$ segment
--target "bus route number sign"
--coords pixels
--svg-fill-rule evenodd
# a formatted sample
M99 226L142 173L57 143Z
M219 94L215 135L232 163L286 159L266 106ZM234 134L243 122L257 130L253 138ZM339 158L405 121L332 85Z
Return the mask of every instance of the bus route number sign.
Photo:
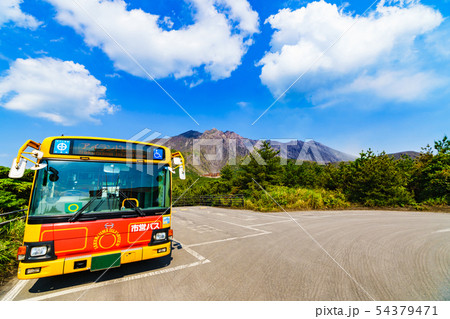
M56 154L69 154L70 150L70 140L57 140L54 142L54 146L53 153Z

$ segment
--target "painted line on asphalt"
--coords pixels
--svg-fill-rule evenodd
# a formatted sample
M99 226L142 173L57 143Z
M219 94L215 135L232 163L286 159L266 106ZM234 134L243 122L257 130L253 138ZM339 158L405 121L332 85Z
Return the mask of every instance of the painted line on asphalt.
M270 232L264 232L262 233L247 235L240 237L233 237L217 240L199 243L193 244L188 245L183 247L184 248L194 247L204 245L212 244L230 241L241 239L249 238L254 237L270 234L272 233Z
M231 222L218 219L211 218L207 217L207 219L209 219L224 223L239 227L240 227L253 230L254 231L256 231L264 233L272 233L267 231L255 228L254 228L251 226L239 224Z
M35 301L44 300L82 291L103 287L111 285L125 282L144 278L158 275L172 272L180 270L205 264L210 262L207 258L205 260L183 265L178 266L164 269L160 270L132 276L124 278L116 279L112 281L97 283L93 285L79 287L39 296L22 300L23 301Z
M233 218L245 221L250 220L255 220L259 218L280 218L280 213L262 213L244 210L239 210L233 209L231 213L228 211L221 213L224 209L216 207L208 207L208 211L206 213L222 216L226 216L228 218ZM189 212L194 214L199 213L196 209L190 208L183 208L184 212L183 213ZM232 215L238 213L244 216L244 218L235 216ZM201 212L203 215L205 212Z
M29 281L30 280L19 280L16 284L2 299L2 301L12 301L21 291L26 285Z
M181 244L182 249L183 249L190 254L196 258L200 261L202 261L207 260L207 259L195 251L189 248L189 244L188 246L185 246L181 243L177 241L177 242Z
M272 222L258 224L248 226L250 227L256 227L269 225L281 223L291 222L293 220L289 219L287 219L285 220L278 221Z
M219 243L232 241L236 240L249 238L264 235L270 234L273 232L263 230L261 229L254 228L253 226L244 225L231 222L218 219L209 217L205 217L205 219L213 220L216 221L251 230L253 231L257 231L259 233L236 237L232 237L216 240L199 243L191 244L182 247L185 248L200 246ZM272 222L267 224L283 222L290 221L288 220L284 220L282 221Z
M105 282L97 283L65 290L26 299L21 300L23 301L35 301L44 300L82 291L98 288L115 284L134 280L176 271L197 266L212 262L203 256L188 247L184 246L178 241L174 239L177 243L181 244L183 250L184 250L198 260L197 262L159 270L137 275L127 277ZM14 299L20 292L28 281L29 280L21 280L2 300L6 300L10 301ZM21 281L24 284L20 285Z
M448 228L446 229L438 230L433 233L449 232L450 232L450 228Z

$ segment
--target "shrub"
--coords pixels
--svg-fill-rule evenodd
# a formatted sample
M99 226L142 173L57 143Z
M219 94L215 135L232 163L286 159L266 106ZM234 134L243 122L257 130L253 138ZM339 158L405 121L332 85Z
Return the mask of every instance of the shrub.
M284 210L300 210L323 209L339 209L348 207L351 205L345 200L345 196L341 193L337 191L329 191L322 189L317 189L313 190L304 188L291 188L284 186L271 186L267 188L267 193L263 191L253 192L251 197L248 198L245 203L247 208L260 211L281 211L280 205Z
M399 168L404 164L402 159L396 160L383 152L378 155L374 154L370 149L365 153L360 153L361 157L347 165L340 166L342 177L342 190L350 201L362 204L368 206L402 206L415 203L412 195L407 188L408 176L405 171Z
M25 224L23 220L18 220L5 225L0 228L0 285L3 284L5 279L13 274L18 264L16 257L18 247L22 245L23 236L24 232ZM0 219L0 221L4 221L4 219Z

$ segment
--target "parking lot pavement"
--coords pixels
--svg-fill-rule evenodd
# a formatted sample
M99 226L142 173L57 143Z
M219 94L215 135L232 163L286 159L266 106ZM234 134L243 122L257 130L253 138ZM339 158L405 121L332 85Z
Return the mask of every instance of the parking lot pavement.
M361 300L450 300L450 215L441 213L392 212L386 211L313 211L282 213L259 213L250 211L207 207L182 207L174 209L173 217L174 239L172 256L168 258L125 265L108 271L97 283L98 273L80 273L20 282L10 289L7 300Z

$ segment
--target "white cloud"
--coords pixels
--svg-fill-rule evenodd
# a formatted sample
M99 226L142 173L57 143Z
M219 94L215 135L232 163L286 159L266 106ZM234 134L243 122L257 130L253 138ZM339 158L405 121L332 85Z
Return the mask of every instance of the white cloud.
M41 23L32 16L28 14L23 13L20 8L20 4L24 1L20 0L0 0L0 27L5 24L9 22L13 22L18 26L32 29L36 29Z
M362 91L364 87L380 88L375 91L385 98L408 99L397 94L389 94L381 89L384 83L393 83L392 78L400 76L401 80L395 86L413 82L418 92L430 92L430 86L424 83L425 87L420 89L420 78L431 74L419 73L415 75L412 65L407 65L407 61L414 52L414 41L417 36L427 33L441 24L443 18L440 12L421 4L417 1L390 1L388 6L385 1L380 1L375 10L369 12L368 16L360 16L344 12L344 8L323 1L313 2L297 10L283 9L266 20L275 31L271 40L271 50L260 61L258 65L262 66L261 81L276 95L280 94L302 74L307 74L294 90L314 94L315 90L329 86L334 80L339 80L349 93L351 89ZM355 81L364 72L370 70L374 74L379 73L380 78L364 76ZM395 71L387 71L385 66L397 63ZM400 64L409 71L396 72ZM407 73L414 77L408 81L403 75ZM411 90L402 89L403 94L412 94ZM323 52L332 46L320 59Z
M174 24L170 17L166 17L168 16L164 17L160 23L161 23L161 25L165 26L169 29L172 29Z
M145 77L144 73L115 42L116 41L122 46L155 78L161 78L172 76L179 78L193 76L203 69L214 80L226 78L238 67L251 42L251 36L258 31L259 23L257 12L253 11L246 0L190 0L193 6L193 24L184 26L180 29L164 30L159 25L161 21L172 21L138 9L128 10L127 5L123 0L105 1L93 1L79 0L80 7L74 1L58 0L46 0L54 5L57 11L56 19L60 23L71 27L83 36L87 45L101 48L109 57L113 61L116 68L130 73L134 75ZM105 29L111 36L106 34Z
M237 102L237 105L242 108L247 108L250 104L249 102L243 101L239 101L241 102Z
M217 3L229 9L231 20L239 22L239 29L246 34L250 35L259 32L259 21L258 14L252 10L250 4L245 0L216 0Z
M105 74L106 77L111 78L121 78L121 75L117 73L113 73L111 74Z
M346 86L337 89L332 93L338 96L350 93L360 93L377 96L387 100L392 100L402 102L412 102L424 99L430 93L437 88L445 86L446 81L432 72L418 72L412 73L404 70L400 71L383 70L374 75L362 75Z
M435 55L435 58L442 59L440 58L446 59L450 58L450 20L446 19L440 26L437 30L427 35L425 42L426 46L429 51Z
M116 107L108 103L105 99L106 88L82 65L69 61L63 61L50 58L41 58L37 59L18 59L12 64L4 77L0 78L0 106L10 110L22 112L30 116L42 118L64 125L71 125L87 121L99 123L95 116L107 113L111 114L115 112Z

